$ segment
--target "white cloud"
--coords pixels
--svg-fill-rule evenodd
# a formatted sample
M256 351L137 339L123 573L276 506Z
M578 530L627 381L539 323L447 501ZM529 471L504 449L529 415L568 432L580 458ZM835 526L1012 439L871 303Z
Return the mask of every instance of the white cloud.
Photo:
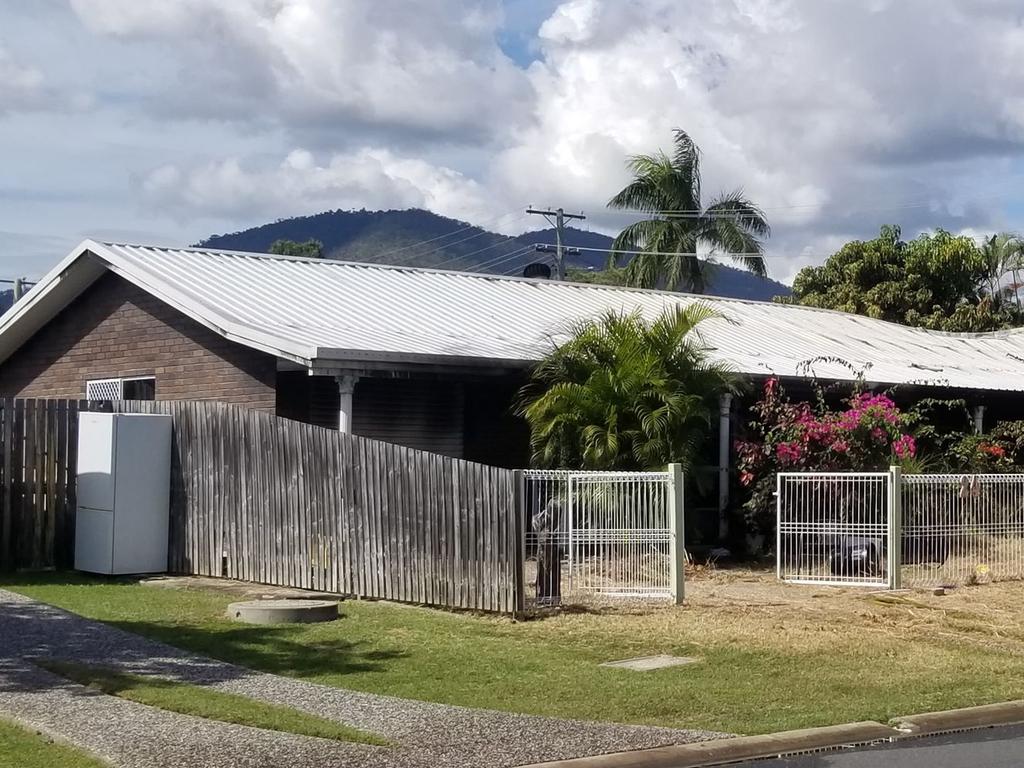
M771 252L792 257L771 264L773 274L787 277L814 252L816 258L850 236L871 236L883 222L903 223L907 233L934 226L996 226L1000 217L991 202L975 203L980 179L1006 174L1007 157L1020 157L1024 139L1024 36L1019 9L1008 3L882 0L869 4L824 0L777 2L741 0L711 4L656 0L639 3L575 0L562 4L540 29L542 57L529 71L537 95L534 123L519 131L493 165L490 183L514 197L564 203L588 209L598 227L617 228L623 219L602 209L606 201L626 180L625 156L669 147L672 127L687 129L703 149L705 196L741 187L767 210L775 231Z
M103 117L78 116L64 153L48 142L40 156L89 156L125 189L119 203L110 202L103 226L140 226L133 217L165 217L188 229L182 241L201 239L207 226L227 227L330 208L421 206L480 223L527 203L585 210L592 226L611 231L629 220L603 206L627 179L626 156L668 147L674 126L690 131L704 151L705 196L740 187L766 209L773 227L770 272L784 278L851 238L873 237L881 223L899 223L908 236L935 226L985 232L997 227L1024 228L1020 175L1024 169L1024 13L1013 0L720 0L568 0L555 6L529 45L531 65L516 66L497 45L506 29L500 1L415 0L72 0L52 51L93 50L60 70L12 34L7 58L0 52L0 111L37 103L41 94L92 86ZM75 162L66 162L37 182L74 190ZM39 207L40 232L62 220L58 209ZM29 209L23 204L0 225L13 230ZM22 29L51 29L42 12ZM62 40L69 32L79 35L72 47Z
M389 132L395 141L417 138L487 141L517 119L529 99L529 86L522 72L503 54L495 39L502 17L499 4L490 0L468 4L452 0L420 4L400 2L336 2L329 0L125 0L72 0L73 8L90 30L126 41L162 44L177 64L177 76L157 85L149 107L163 114L279 124L294 135L314 136L337 147L352 132Z
M422 207L447 216L459 216L479 220L493 217L485 191L478 183L451 169L432 165L420 159L399 156L386 149L362 149L354 152L334 154L321 164L309 150L295 149L276 165L263 167L245 164L236 157L188 168L166 165L153 169L141 181L141 188L151 205L158 206L190 220L215 217L251 220L261 216L268 219L329 209Z

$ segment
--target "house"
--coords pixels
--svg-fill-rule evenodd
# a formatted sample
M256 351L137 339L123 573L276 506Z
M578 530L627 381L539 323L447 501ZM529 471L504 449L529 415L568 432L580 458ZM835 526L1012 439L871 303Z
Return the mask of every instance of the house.
M877 384L922 387L937 396L958 395L977 407L977 418L1020 417L1020 393L1024 391L1024 330L975 335L941 333L895 325L865 317L806 307L655 291L247 253L149 247L85 241L47 274L20 302L0 318L0 397L215 399L400 444L497 465L526 466L527 430L509 409L532 364L556 343L570 322L610 311L640 311L652 317L671 307L699 300L712 304L722 315L703 326L714 355L753 379L774 375L797 382L806 381L809 369L822 380L850 380L855 373L834 359L844 360ZM725 480L729 457L731 404L722 402L717 471ZM719 507L727 501L728 482L719 487Z

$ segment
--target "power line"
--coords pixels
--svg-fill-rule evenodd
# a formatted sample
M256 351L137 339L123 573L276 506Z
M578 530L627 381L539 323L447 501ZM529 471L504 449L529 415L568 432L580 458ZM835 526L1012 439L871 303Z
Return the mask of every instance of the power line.
M459 229L421 241L397 248L379 255L379 257L389 256L393 254L443 239L471 229L487 226L518 212L518 208L495 218L486 221L481 224L469 224ZM455 244L451 242L449 245Z
M489 257L479 264L473 265L467 265L466 269L473 271L489 268L503 261L508 257L521 255L531 250L533 246L525 245L521 245L511 251L506 252L495 257Z
M532 246L525 246L493 259L489 260L478 265L476 265L475 270L492 269L502 264L525 255L532 250Z
M623 255L690 256L707 259L717 257L725 257L742 258L746 257L795 259L800 258L828 258L837 254L844 245L832 251L811 253L799 252L784 254L777 254L757 252L724 252L710 251L702 253L675 251L670 252L660 251L635 250L576 246L566 246L581 251L600 253L613 253ZM963 235L955 237L963 237L971 240L977 244L983 243L987 238L978 239ZM544 244L536 242L535 246L544 246Z
M807 254L803 253L793 254L766 254L755 252L739 252L733 253L711 252L703 253L675 251L671 252L636 250L590 247L570 246L575 249L581 251L601 253L657 255L662 256L691 256L705 259L718 256L724 256L740 258L745 257L780 258L800 258L835 255L834 253L824 254ZM545 245L539 243L535 245Z
M483 229L481 231L467 237L444 244L444 245L424 253L417 254L420 258L432 255L439 252L444 251L452 247L486 235L491 235L496 234Z
M506 237L506 238L490 245L467 253L451 257L433 266L432 268L440 268L447 264L463 260L482 252L507 244L514 242L519 242L513 237Z

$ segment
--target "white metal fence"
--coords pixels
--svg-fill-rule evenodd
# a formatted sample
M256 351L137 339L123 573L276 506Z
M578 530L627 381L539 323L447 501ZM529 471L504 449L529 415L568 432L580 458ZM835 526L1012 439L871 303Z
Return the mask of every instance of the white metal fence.
M532 470L524 471L525 538L527 573L527 602L539 606L615 598L683 599L683 543L681 474L677 465L664 472L583 472Z
M844 585L887 586L889 570L886 560L892 513L891 499L893 480L888 472L866 472L862 473L779 473L777 477L777 573L779 578L791 582Z
M972 475L926 474L903 476L901 493L902 521L902 581L905 586L933 586L958 585L1024 578L1024 474L982 474Z
M951 586L1024 578L1024 475L901 474L896 467L887 472L845 473L780 473L777 482L777 575L788 582L889 588Z

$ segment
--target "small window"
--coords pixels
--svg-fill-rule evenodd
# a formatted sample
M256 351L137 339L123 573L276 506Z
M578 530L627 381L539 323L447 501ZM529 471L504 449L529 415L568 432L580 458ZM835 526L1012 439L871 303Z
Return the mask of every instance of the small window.
M118 400L122 399L123 387L123 383L121 379L102 379L98 380L91 380L86 382L86 398L89 400Z
M122 396L124 400L146 400L150 401L155 400L155 377L144 377L123 380L123 394Z
M86 399L91 400L155 400L155 377L138 377L125 379L109 379L91 380L86 382Z

